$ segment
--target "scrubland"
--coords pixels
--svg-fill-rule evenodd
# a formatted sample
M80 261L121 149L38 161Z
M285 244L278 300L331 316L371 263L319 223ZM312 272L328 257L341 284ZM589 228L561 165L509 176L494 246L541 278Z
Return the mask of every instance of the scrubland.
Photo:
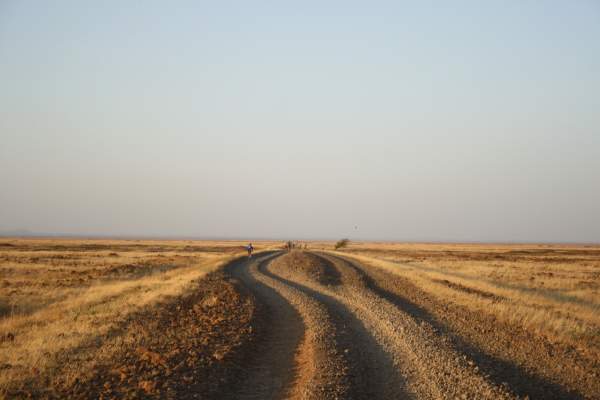
M499 319L547 336L554 340L567 342L587 350L600 350L600 246L588 245L513 244L501 245L469 244L404 244L382 243L353 243L340 253L352 256L366 264L379 267L410 279L414 284L444 301L458 303L478 312L494 315ZM315 246L327 248L326 243Z
M335 250L335 242L254 242L259 253L248 259L243 242L32 239L0 239L0 398L87 399L155 398L160 399L391 399L404 398L427 399L600 399L600 295L600 246L370 243L352 242Z
M62 374L77 376L80 368L90 368L94 365L95 352L102 342L104 353L112 350L106 343L114 342L113 350L117 351L120 342L128 339L122 337L123 327L136 312L186 292L192 283L232 259L244 253L242 242L155 241L28 239L0 239L0 393L26 380L48 379L60 365Z

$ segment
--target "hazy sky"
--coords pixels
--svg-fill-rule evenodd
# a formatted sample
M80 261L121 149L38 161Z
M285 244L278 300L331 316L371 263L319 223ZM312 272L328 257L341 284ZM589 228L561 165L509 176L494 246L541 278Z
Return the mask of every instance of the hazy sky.
M340 1L264 2L34 1L0 0L0 230L15 229L90 234L177 235L217 237L338 238L408 240L539 241L600 241L600 3L593 0L563 1L377 2Z

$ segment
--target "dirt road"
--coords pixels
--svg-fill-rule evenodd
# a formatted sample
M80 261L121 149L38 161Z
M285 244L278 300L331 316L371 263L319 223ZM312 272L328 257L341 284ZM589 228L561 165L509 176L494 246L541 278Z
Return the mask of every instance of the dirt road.
M546 379L535 371L536 366L541 368L549 361L542 358L529 360L529 366L509 358L511 354L491 351L497 341L506 339L500 334L488 335L490 345L480 346L477 338L458 327L454 320L468 321L470 316L427 299L415 301L416 289L406 282L381 270L375 270L336 256L304 252L278 253L258 258L245 265L240 264L228 271L243 283L265 307L268 326L242 381L226 393L221 393L224 397L254 399L277 398L351 399L446 398L486 398L491 399L528 398L560 399L598 398L598 384L592 379L579 379L575 374ZM533 341L522 343L517 333L513 345L529 352L540 343ZM560 356L552 362L576 365L577 361ZM591 365L591 378L597 366Z
M294 251L262 253L250 259L240 258L222 270L199 281L197 290L162 308L151 310L135 319L135 326L150 327L142 330L124 327L124 334L131 343L121 354L99 366L94 376L77 379L76 385L64 384L45 397L96 398L318 399L596 399L600 396L598 363L547 343L542 337L532 337L450 304L443 304L420 291L408 281L390 273L329 254Z

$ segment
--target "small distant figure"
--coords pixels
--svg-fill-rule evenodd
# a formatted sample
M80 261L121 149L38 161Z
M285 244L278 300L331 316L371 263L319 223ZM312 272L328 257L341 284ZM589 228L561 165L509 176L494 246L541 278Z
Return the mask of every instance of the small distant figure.
M250 242L246 247L246 249L248 253L248 257L251 258L252 254L252 253L254 249L253 245Z

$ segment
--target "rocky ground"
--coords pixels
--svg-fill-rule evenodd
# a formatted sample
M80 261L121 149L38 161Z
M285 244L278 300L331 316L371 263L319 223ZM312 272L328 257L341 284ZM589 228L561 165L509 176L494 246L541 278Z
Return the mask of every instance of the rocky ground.
M10 395L14 397L77 398L153 398L248 399L388 399L411 398L434 399L600 399L600 361L527 333L451 304L444 304L419 290L407 280L375 268L367 268L355 262L328 254L294 251L290 253L273 252L260 254L250 259L242 258L201 280L190 294L137 315L124 329L131 338L123 352L98 364L93 373L73 379L55 377L41 392L25 388Z

